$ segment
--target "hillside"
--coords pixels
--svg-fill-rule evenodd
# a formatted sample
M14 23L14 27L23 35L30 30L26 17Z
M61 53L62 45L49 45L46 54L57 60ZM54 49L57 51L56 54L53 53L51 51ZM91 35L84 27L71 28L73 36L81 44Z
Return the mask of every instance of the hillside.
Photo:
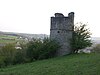
M9 32L4 32L0 31L0 35L7 35L19 37L31 39L34 38L39 38L43 39L44 37L48 37L48 35L44 34L34 34L22 33Z
M94 44L100 44L100 37L92 37L91 39Z
M1 32L0 30L0 47L3 46L8 43L12 43L21 42L25 42L31 40L33 38L38 39L36 38L41 38L42 39L46 37L48 37L48 35L44 34L33 34L21 33L7 32Z
M8 67L9 68L1 68L0 71L0 75L100 75L100 54L74 54L76 55L71 55L60 57L50 59L38 61L31 63L17 65Z
M45 37L49 37L49 35L43 34L34 34L22 33L9 32L4 32L0 31L0 36L5 35L3 36L7 35L6 36L16 37L14 38L18 37L22 37L24 40L26 38L30 40L30 39L35 38L39 38L43 39ZM100 37L92 37L91 39L94 44L100 44Z

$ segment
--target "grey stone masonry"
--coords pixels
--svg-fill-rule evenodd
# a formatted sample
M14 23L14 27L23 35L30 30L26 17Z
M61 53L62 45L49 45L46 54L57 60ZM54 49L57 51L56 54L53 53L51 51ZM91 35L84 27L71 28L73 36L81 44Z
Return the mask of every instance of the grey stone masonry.
M70 43L71 38L72 39L74 27L74 12L70 12L72 13L69 13L67 17L65 16L61 13L55 13L55 16L53 17L51 17L51 24L50 35L50 39L54 39L55 40L60 44L61 48L58 50L57 51L56 55L58 56L62 56L68 54L70 54L72 50Z

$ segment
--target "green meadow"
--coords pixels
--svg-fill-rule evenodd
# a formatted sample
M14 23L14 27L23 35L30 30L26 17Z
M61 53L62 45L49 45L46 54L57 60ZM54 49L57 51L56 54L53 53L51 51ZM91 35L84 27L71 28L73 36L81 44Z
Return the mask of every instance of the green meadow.
M22 64L14 65L9 66L5 68L0 68L0 75L100 75L100 54L98 53L93 53L89 54L75 54L59 57L49 59L36 61L31 63Z

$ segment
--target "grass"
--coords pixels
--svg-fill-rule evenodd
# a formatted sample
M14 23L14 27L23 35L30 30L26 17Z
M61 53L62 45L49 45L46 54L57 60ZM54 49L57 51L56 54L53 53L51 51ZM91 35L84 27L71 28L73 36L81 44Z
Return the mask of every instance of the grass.
M6 44L11 43L15 43L19 41L19 42L23 42L24 40L23 39L19 39L17 36L7 35L0 35L0 44Z
M4 44L13 43L17 42L14 40L0 40L0 44Z
M17 37L16 36L6 35L0 35L0 44L3 44L12 43L16 42Z
M0 35L0 38L9 38L16 39L17 37L16 36L6 35Z
M51 58L53 59L42 60L30 63L22 64L18 65L10 66L6 68L1 68L0 71L0 75L100 75L100 54L98 53L93 53L91 54L75 54L61 57Z

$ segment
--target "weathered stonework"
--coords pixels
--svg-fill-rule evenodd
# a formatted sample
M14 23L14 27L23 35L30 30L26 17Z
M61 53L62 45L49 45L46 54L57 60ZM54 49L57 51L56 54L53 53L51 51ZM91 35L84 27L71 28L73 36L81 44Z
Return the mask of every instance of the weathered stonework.
M51 17L51 22L50 37L51 39L55 39L61 46L61 48L57 51L56 55L58 56L67 55L65 54L70 54L72 50L70 44L70 40L72 39L74 26L74 13L72 12L68 14L68 17L67 17L60 13L55 13L55 17Z

